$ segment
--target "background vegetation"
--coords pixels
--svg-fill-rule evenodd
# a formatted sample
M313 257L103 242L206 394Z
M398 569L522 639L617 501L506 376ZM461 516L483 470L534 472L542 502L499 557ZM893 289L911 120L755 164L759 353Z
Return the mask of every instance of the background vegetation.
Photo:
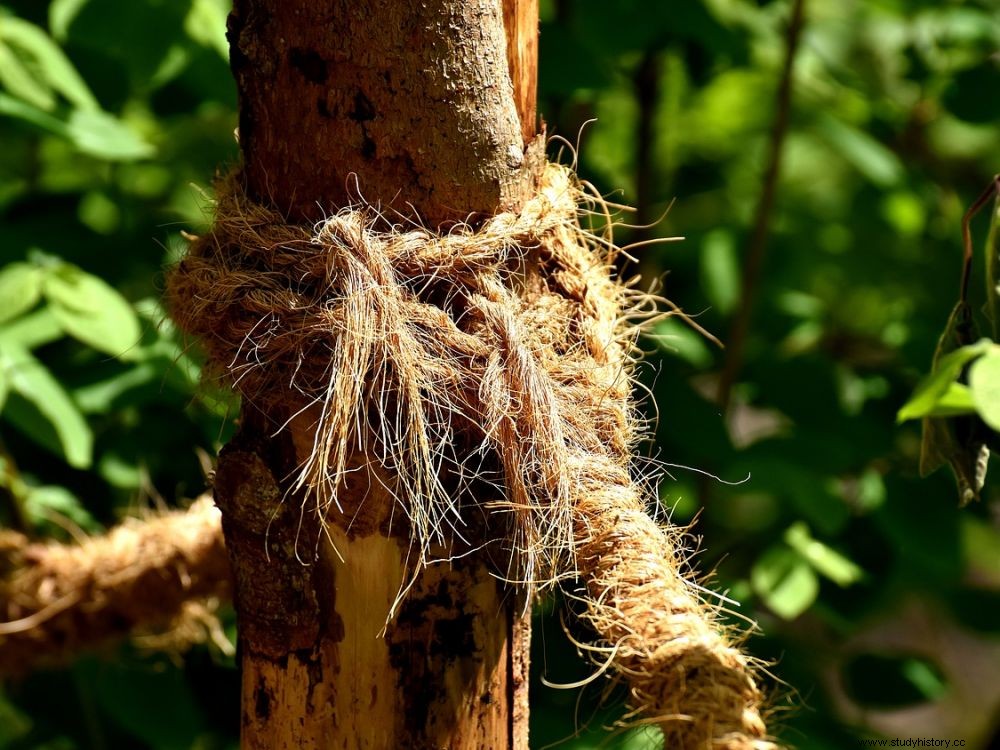
M973 749L991 746L1000 712L1000 496L988 482L981 501L959 510L954 480L944 471L919 479L919 423L895 424L896 415L928 365L959 288L961 213L1000 168L1000 9L991 1L807 0L774 209L750 322L726 414L715 401L720 373L737 347L722 351L672 319L645 340L647 408L660 416L651 456L720 477L674 467L660 489L661 509L678 523L692 523L704 549L697 562L761 629L748 644L786 685L777 701L784 740L801 748L843 748L862 736L961 738ZM197 357L182 347L158 302L162 268L183 249L182 231L205 227L205 195L217 166L235 161L235 90L228 71L224 0L18 0L0 8L0 484L5 523L64 538L68 521L91 533L144 506L173 505L202 491L210 458L230 433L236 406L227 395L200 384ZM623 243L681 234L686 241L635 250L646 282L667 273L664 293L725 340L740 314L740 282L765 179L790 8L786 1L707 0L669 3L543 1L540 106L550 130L580 145L580 173L608 195L637 207L634 223L653 223L676 200L654 229L620 231ZM0 748L235 748L238 729L238 681L233 660L216 649L198 648L181 662L127 647L0 688ZM540 681L574 682L591 671L575 655L550 604L537 610L532 746L560 741L584 727L561 747L646 747L646 734L603 732L620 712L598 682L582 690L553 690Z

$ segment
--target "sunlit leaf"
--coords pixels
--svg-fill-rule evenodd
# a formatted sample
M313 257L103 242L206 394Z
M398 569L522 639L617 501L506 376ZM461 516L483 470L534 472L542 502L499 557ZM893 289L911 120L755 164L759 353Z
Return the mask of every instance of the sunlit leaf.
M76 496L66 488L58 486L42 486L31 488L24 499L24 507L32 521L38 526L52 519L53 515L64 517L85 531L99 531L101 527Z
M0 91L0 114L15 118L48 132L63 137L68 137L68 128L64 122L35 106L13 96Z
M71 44L74 49L83 49L114 61L122 68L119 73L126 75L134 92L149 86L173 48L190 45L184 31L184 21L190 10L191 0L135 0L123 3L118 0L94 0L65 2L60 0L56 8L50 11L50 22L56 35Z
M100 110L99 104L89 88L60 47L40 28L18 17L4 17L0 23L0 39L30 57L37 74L44 82L77 108L84 110Z
M49 6L49 26L53 37L60 41L66 41L70 25L83 7L87 4L90 0L52 0Z
M948 690L948 683L940 669L926 658L909 654L862 653L849 660L844 667L845 686L851 697L861 705L873 709L892 710L917 705L940 698Z
M609 183L624 190L627 200L634 200L634 186L635 182L634 167L636 151L633 135L639 114L639 108L634 94L630 87L619 86L614 88L605 88L594 103L596 122L590 126L587 149L583 150L581 157L593 169L604 177Z
M897 413L897 422L929 416L957 379L966 365L989 350L992 345L989 340L984 339L976 343L968 345L944 355L936 364L932 373L918 385L909 401Z
M946 418L974 414L976 409L970 387L958 382L952 382L947 389L938 399L930 411L925 416L932 418Z
M882 474L873 469L866 469L858 479L858 485L856 499L857 507L863 512L870 512L876 510L884 504L887 496L886 486Z
M612 746L616 750L654 750L659 746L651 737L647 727L638 727L632 729L626 730L620 739L616 741L613 745L604 738L599 737L593 745L583 745L581 742L580 750L585 750L589 747L606 747L611 750Z
M120 358L129 358L140 339L141 331L137 315L131 305L116 290L101 279L69 264L62 264L49 271L44 283L45 294L51 305L55 316L69 334L94 348Z
M943 418L923 416L920 464L921 475L926 476L945 463L949 465L955 477L959 492L959 503L963 505L978 498L985 481L990 452L985 444L976 417L958 416ZM960 299L956 304L938 341L932 364L932 373L918 387L916 393L897 415L897 422L906 419L906 410L932 412L935 405L951 388L969 362L986 352L993 344L986 338L973 343L976 333L970 307L964 299Z
M204 46L214 49L225 61L229 61L229 47L225 32L229 3L224 0L193 0L190 10L184 22L184 28L189 37L194 41Z
M118 204L102 191L88 191L81 199L78 209L78 216L81 222L96 233L112 237L118 230L121 222L121 211Z
M12 390L33 406L46 420L58 438L62 452L69 464L78 468L88 468L92 459L93 436L90 428L77 407L62 386L46 367L21 346L5 338L0 337L0 367ZM30 437L34 437L33 425L21 423L19 427ZM9 412L4 416L11 416Z
M796 618L812 605L819 592L819 581L813 568L798 552L783 545L771 547L756 561L751 572L751 583L755 591L770 609L783 618L789 620Z
M859 566L840 553L818 540L812 537L806 524L799 521L788 529L784 537L789 546L797 552L814 567L816 571L843 587L848 586L862 579L864 572Z
M110 114L102 111L73 110L65 121L19 99L0 92L0 114L16 118L52 134L69 140L80 152L109 161L133 161L150 157L155 154L155 149L127 125Z
M1000 431L1000 346L993 346L981 357L974 362L970 368L969 375L969 388L971 392L971 398L975 405L975 409L986 424L996 431Z
M698 368L705 368L713 362L713 356L704 336L687 325L678 318L671 317L657 323L649 335L654 338L661 350L679 358Z
M0 84L11 94L29 104L44 110L50 110L55 106L56 100L54 94L50 88L36 78L11 47L4 42L0 35ZM2 29L4 19L0 19L0 29Z
M41 296L42 270L33 264L17 262L6 266L0 269L0 324L17 317L31 309L37 303Z
M9 322L0 327L0 339L13 342L26 349L30 350L57 340L66 334L48 305L35 311Z
M732 234L726 230L718 229L710 232L705 236L700 257L700 274L704 291L710 303L721 314L727 314L732 311L739 297L740 267Z
M115 487L131 490L139 489L144 479L144 472L142 466L111 451L105 451L97 463L97 470L101 477L110 484Z
M902 666L902 673L910 682L929 701L937 700L947 692L949 687L948 682L939 669L929 662L923 659L912 658L906 660Z
M151 157L155 152L155 148L123 122L112 115L102 111L91 111L77 110L72 112L66 124L66 133L70 140L83 152L93 156L113 161L131 161Z
M902 235L910 237L918 237L925 227L927 219L927 207L920 197L906 190L900 190L892 193L885 198L882 204L882 212L888 222Z
M73 393L75 399L84 413L100 413L110 411L118 399L131 390L157 382L162 382L164 378L163 366L158 367L152 362L145 361L140 363L123 373L118 374L114 377L78 388Z
M820 131L844 159L876 185L883 187L898 184L904 175L903 165L898 156L890 149L865 131L844 123L832 116L826 115L820 118Z

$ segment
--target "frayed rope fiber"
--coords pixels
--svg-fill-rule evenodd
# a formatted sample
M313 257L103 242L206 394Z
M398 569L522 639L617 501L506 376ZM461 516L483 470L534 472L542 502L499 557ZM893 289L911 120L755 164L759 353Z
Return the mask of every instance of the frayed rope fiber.
M612 278L613 244L581 229L577 213L594 205L566 167L548 164L536 193L519 214L497 214L475 229L462 224L441 235L416 226L393 226L370 206L345 209L313 227L287 225L281 216L247 199L235 175L218 185L215 225L168 276L167 294L173 316L183 330L195 336L246 400L262 408L293 397L315 413L313 449L295 478L295 487L324 522L339 504L336 495L360 450L399 477L396 498L408 516L414 546L426 560L432 547L461 532L459 496L490 488L495 495L482 506L508 521L509 577L532 589L578 575L585 590L584 617L604 642L593 650L607 658L611 671L630 683L633 708L664 731L667 748L769 748L752 662L730 641L711 607L681 575L678 534L662 528L644 512L647 493L632 475L632 449L640 432L631 399L631 368L636 334L635 317L649 301Z

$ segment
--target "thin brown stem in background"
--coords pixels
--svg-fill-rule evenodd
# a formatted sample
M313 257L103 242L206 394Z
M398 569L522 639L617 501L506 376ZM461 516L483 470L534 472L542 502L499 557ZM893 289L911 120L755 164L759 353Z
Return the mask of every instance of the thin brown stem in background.
M727 354L718 385L717 398L723 414L728 411L733 387L742 368L745 351L761 269L763 264L774 206L784 141L788 130L790 116L794 63L804 23L804 0L794 0L789 24L786 33L786 53L776 100L776 113L770 139L769 157L763 181L763 189L757 206L743 270L739 305L727 341Z

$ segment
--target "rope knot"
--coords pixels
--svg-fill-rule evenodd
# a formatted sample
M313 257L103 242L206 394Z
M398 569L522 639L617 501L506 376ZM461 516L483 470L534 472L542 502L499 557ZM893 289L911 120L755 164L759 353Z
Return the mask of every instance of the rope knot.
M764 731L749 662L714 629L715 613L679 575L675 533L661 528L643 511L649 491L633 480L631 450L638 430L631 399L631 365L636 328L624 311L648 309L644 298L617 281L611 270L615 246L582 230L576 215L587 199L568 169L548 164L536 196L517 214L499 214L477 228L458 224L445 234L387 224L371 207L344 209L310 229L286 224L280 216L248 199L233 176L219 186L215 224L168 277L167 298L180 328L200 338L217 370L263 412L287 406L316 414L313 446L292 486L323 523L338 522L337 496L356 453L374 457L385 466L421 562L464 532L463 506L477 502L510 560L498 574L533 591L564 579L580 579L588 620L614 654L613 669L632 684L635 702L672 736L683 726L683 747L760 748Z

